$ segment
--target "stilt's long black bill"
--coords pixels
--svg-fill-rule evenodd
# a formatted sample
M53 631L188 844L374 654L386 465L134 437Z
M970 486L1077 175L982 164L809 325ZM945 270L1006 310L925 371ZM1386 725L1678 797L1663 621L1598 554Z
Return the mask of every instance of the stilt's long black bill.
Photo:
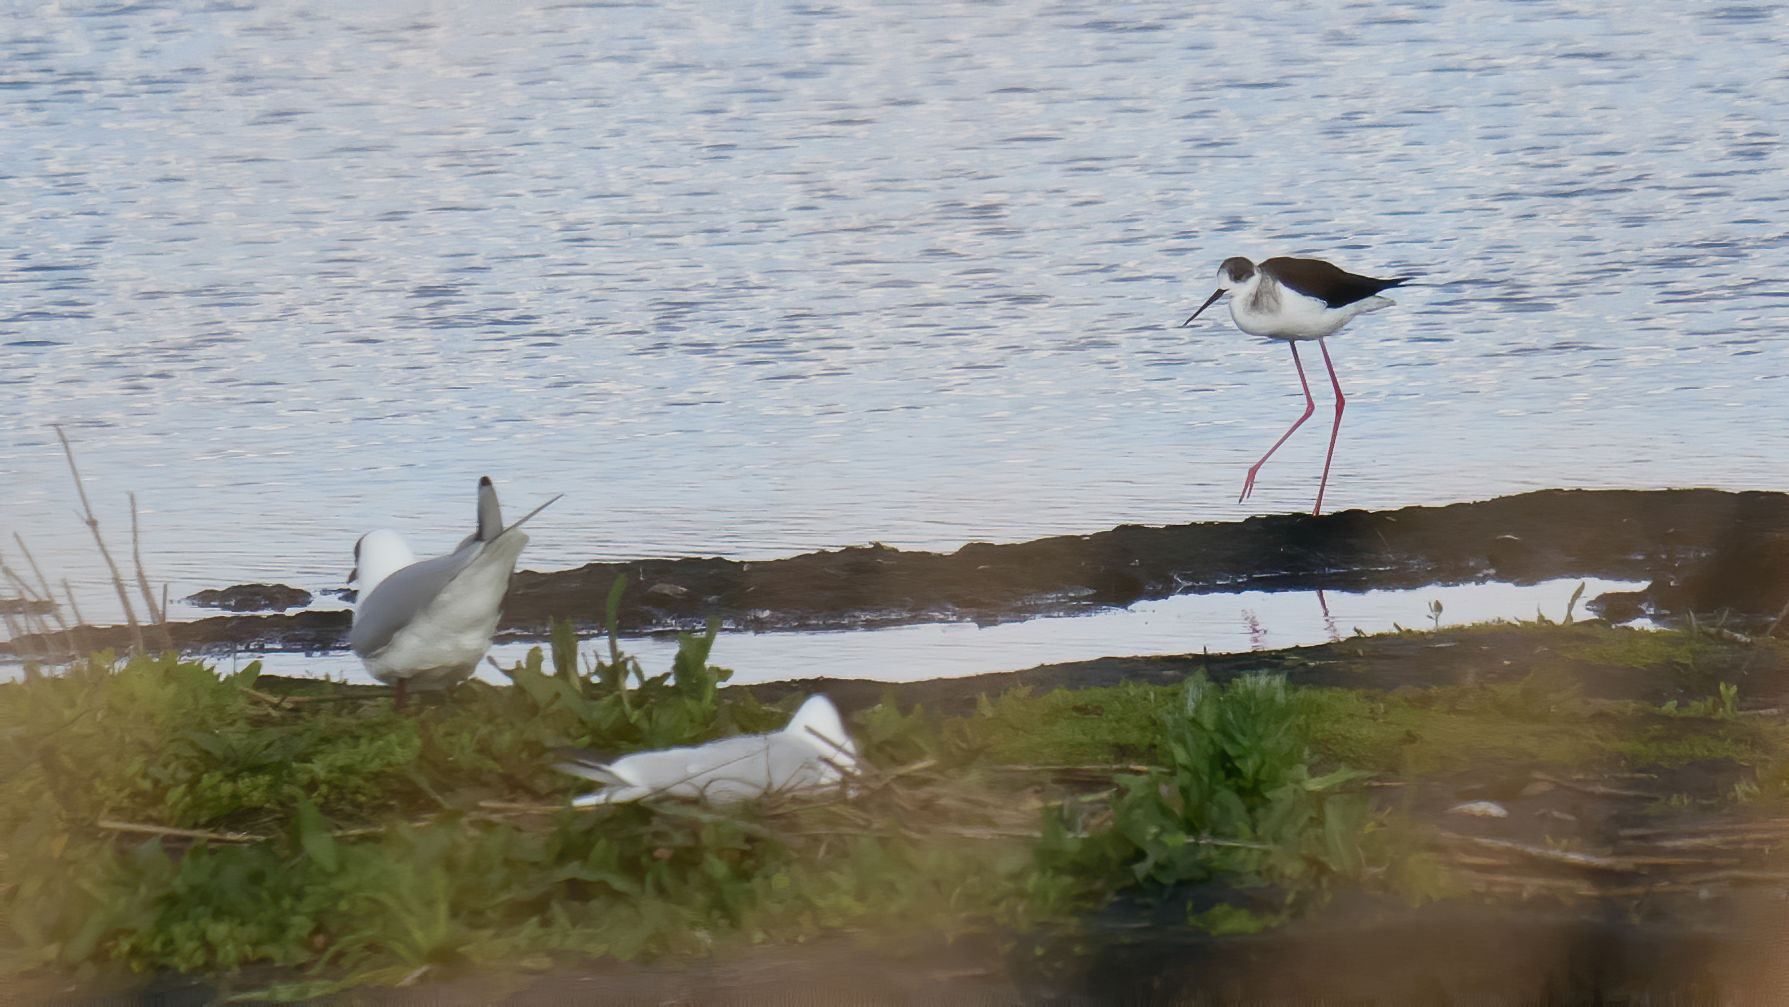
M1216 291L1185 321L1181 327L1189 325L1201 313L1225 293L1225 289L1221 288Z

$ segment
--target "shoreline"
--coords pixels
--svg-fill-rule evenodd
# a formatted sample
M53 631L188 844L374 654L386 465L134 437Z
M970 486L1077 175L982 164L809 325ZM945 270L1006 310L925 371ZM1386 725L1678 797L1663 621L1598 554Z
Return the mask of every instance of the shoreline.
M589 564L563 572L517 572L506 603L499 639L541 640L552 617L569 617L581 632L600 628L598 616L616 576L630 579L619 613L619 630L629 634L696 629L713 617L725 628L755 631L862 629L932 622L998 622L1081 613L1183 594L1249 590L1388 589L1497 579L1522 584L1568 576L1648 581L1645 590L1587 598L1589 610L1617 622L1641 616L1659 620L1724 612L1736 625L1767 625L1789 600L1789 493L1688 490L1546 490L1476 502L1323 515L1270 515L1228 523L1138 526L1003 545L972 543L950 553L911 552L873 544L755 562L700 557ZM222 615L166 625L174 646L187 653L222 647L315 652L344 648L351 613L341 610ZM80 627L75 630L83 651L128 646L128 627ZM0 644L0 655L23 660L48 651L56 640L27 635ZM268 585L239 585L220 594L264 590Z

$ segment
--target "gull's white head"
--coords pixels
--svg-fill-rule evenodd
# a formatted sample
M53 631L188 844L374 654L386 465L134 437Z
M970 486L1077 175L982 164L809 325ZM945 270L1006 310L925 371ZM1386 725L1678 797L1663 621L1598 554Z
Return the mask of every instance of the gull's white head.
M363 535L357 542L355 548L355 566L348 578L349 585L356 585L360 598L364 599L384 580L394 573L414 563L415 556L401 535L392 530L380 529Z
M793 717L783 733L803 740L818 752L826 768L822 772L823 781L829 783L839 780L846 774L855 772L857 765L855 748L836 708L825 695L815 695L806 700Z
M1226 293L1241 296L1251 290L1259 281L1260 273L1254 263L1246 257L1235 256L1224 260L1217 273L1218 288L1182 325L1188 325L1210 306Z

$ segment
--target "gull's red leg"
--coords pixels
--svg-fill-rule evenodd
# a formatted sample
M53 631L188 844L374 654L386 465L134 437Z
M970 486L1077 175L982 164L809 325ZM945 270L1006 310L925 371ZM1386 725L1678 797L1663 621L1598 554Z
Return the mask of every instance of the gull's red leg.
M1306 401L1305 411L1259 460L1249 468L1238 503L1244 500L1251 494L1259 470L1272 455L1314 412L1314 404L1296 347L1296 342L1288 341L1294 359Z
M1313 511L1313 516L1319 515L1335 446L1345 406L1345 400L1324 340L1319 338L1319 343L1332 384L1335 397L1335 418L1318 495Z

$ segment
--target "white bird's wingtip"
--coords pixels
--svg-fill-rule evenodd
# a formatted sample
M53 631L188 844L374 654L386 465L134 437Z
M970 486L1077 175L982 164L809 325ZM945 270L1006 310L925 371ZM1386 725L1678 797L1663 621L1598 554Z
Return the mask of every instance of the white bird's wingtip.
M487 476L481 476L478 486L477 521L476 540L489 542L504 531L502 520L500 505L492 480Z

